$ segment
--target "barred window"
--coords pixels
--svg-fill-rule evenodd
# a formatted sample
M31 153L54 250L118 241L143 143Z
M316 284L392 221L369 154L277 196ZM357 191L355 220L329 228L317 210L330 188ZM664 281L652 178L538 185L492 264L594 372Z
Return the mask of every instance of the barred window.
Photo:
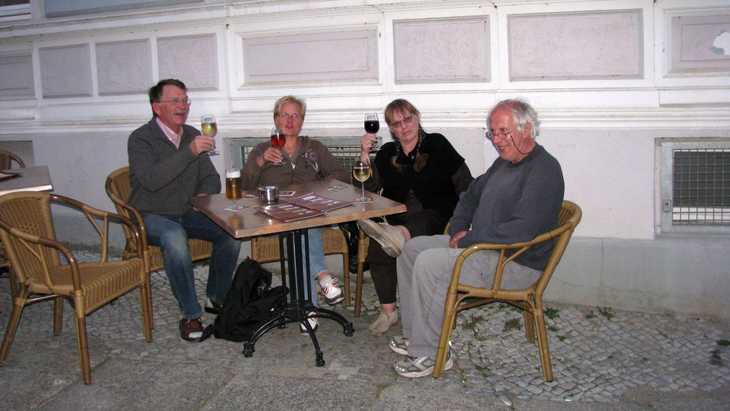
M356 137L344 137L338 138L328 137L314 138L327 146L329 150L342 164L345 169L349 170L355 161L359 159L360 153L360 140ZM228 143L232 150L229 152L238 152L239 156L234 157L232 162L234 167L242 168L249 154L257 144L270 140L268 138L252 137L250 138L240 138L230 139Z
M677 142L669 140L662 144L663 159L662 170L662 230L670 232L723 232L730 233L730 140L717 140L702 142Z
M0 0L0 21L7 20L13 20L20 19L29 18L31 13L30 4L30 0Z

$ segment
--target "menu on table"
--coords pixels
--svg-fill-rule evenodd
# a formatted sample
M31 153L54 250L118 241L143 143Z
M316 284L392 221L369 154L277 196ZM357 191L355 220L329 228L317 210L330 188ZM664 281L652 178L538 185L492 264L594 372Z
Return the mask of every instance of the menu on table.
M333 199L313 193L308 193L289 199L283 200L277 204L263 206L258 208L259 212L277 220L284 222L291 222L323 215L330 211L349 206L353 202Z
M324 213L320 211L303 207L296 205L283 202L281 203L264 206L258 208L258 212L259 212L277 220L284 222L291 222L323 215Z
M349 206L353 203L349 201L339 200L326 197L311 192L289 199L283 201L289 202L288 203L311 209L320 211L324 213Z

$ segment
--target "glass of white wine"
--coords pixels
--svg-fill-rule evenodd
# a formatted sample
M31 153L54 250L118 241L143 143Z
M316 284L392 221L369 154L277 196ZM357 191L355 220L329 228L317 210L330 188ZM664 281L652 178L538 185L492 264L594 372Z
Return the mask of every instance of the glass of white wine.
M366 196L364 188L364 182L371 177L371 169L370 165L365 162L358 160L353 164L352 171L353 178L361 183L361 197L356 200L358 202L368 202L372 201L372 198Z
M203 135L214 138L217 133L217 122L215 116L211 114L206 114L201 116L201 130ZM219 154L214 145L213 149L208 152L208 155L214 156Z

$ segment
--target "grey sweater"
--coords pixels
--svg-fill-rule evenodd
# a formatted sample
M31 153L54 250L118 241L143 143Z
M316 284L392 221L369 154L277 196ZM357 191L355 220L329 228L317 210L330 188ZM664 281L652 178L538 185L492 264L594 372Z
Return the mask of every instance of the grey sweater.
M179 149L169 141L154 118L146 124L133 131L128 140L128 155L129 159L131 192L129 202L141 212L173 216L183 215L192 208L191 201L192 197L198 194L209 194L221 192L220 177L207 154L194 155L189 146L194 137L201 133L192 126L184 125Z
M476 243L498 243L502 244L527 241L542 233L549 231L558 225L558 217L564 194L564 182L560 164L542 146L536 145L532 152L524 159L516 164L498 158L486 172L475 180L461 198L455 209L449 228L449 234L453 234L461 230L472 228L459 242L459 247L464 248ZM551 241L527 251L515 260L519 263L538 270L544 269L553 246Z

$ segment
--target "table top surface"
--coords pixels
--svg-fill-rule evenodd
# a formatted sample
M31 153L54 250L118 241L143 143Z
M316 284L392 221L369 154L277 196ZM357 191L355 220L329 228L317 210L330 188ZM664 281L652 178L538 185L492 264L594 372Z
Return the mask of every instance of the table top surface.
M32 167L2 170L9 173L17 174L17 177L5 179L0 181L0 195L3 195L18 191L49 191L53 190L49 170L47 166L32 166Z
M257 194L244 192L243 198L236 200L226 198L225 194L218 194L196 197L192 201L194 206L223 228L235 238L244 238L322 226L369 218L402 213L406 211L406 206L402 204L373 193L366 194L374 200L366 203L354 203L349 206L328 212L324 215L291 222L284 222L273 219L261 213L258 209L266 205L253 194ZM355 201L362 195L359 188L333 178L285 187L280 187L281 190L295 190L295 196L312 192L319 195L333 199L347 201ZM243 207L236 211L236 206ZM279 201L287 199L281 197Z

